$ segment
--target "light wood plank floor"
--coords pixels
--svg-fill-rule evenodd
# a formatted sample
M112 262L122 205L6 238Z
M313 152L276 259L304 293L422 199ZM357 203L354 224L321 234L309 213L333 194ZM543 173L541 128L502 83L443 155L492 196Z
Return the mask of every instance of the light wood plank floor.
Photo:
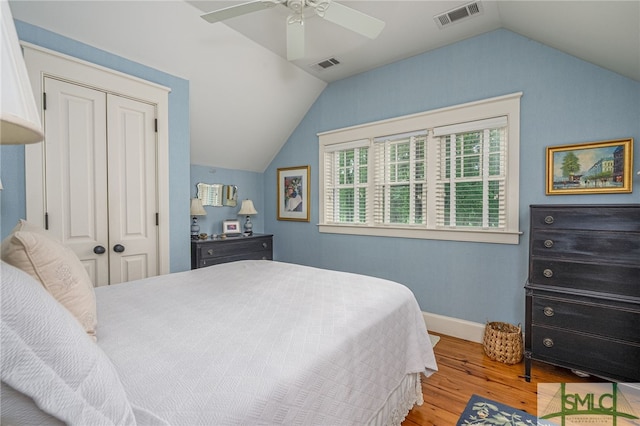
M537 414L537 383L552 383L597 381L593 378L587 379L578 377L568 370L533 361L531 383L524 380L524 362L510 366L490 359L484 354L483 345L440 334L441 338L434 350L438 364L439 371L428 378L422 377L422 386L425 403L421 406L414 407L401 425L406 426L454 426L471 396L475 394L506 404L532 414Z

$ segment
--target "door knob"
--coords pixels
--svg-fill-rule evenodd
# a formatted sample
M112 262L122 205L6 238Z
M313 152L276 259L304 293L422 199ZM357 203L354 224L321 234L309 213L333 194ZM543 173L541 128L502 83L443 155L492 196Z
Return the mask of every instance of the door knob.
M107 251L106 250L103 246L99 245L98 245L94 247L93 252L96 254L103 254Z
M118 253L121 253L125 251L125 247L124 246L120 244L116 244L113 248L114 251Z

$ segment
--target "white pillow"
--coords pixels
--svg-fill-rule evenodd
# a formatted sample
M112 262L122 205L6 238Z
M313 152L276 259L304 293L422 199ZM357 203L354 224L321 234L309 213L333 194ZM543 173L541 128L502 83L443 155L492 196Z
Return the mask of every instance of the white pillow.
M74 425L135 425L136 421L130 404L115 368L104 352L89 339L73 316L65 309L34 279L22 271L2 261L0 273L2 277L1 292L1 319L0 346L2 362L0 368L0 374L2 382L30 398L46 413L68 424Z
M26 272L37 280L64 306L74 315L89 335L96 339L97 312L93 285L87 272L75 253L47 234L45 230L21 219L10 235L2 242L1 255L4 261Z

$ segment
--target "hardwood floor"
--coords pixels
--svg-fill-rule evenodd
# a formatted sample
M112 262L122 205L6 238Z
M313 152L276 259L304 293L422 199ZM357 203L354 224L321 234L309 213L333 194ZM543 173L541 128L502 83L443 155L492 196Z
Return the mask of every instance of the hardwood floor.
M506 404L532 414L536 414L537 400L537 383L586 382L595 380L578 377L568 370L533 361L531 383L524 380L524 362L513 365L507 365L490 359L484 354L483 345L440 334L441 338L434 350L440 370L428 378L422 377L422 388L425 401L423 405L414 407L401 425L406 426L454 426L471 396L475 394Z

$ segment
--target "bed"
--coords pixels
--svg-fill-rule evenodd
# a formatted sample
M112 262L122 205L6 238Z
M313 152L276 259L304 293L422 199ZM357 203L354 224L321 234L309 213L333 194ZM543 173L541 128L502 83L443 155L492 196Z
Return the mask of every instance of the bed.
M2 423L45 424L296 425L377 425L400 424L412 406L422 403L420 377L438 370L420 309L411 291L401 284L367 276L272 261L241 261L94 289L96 312L93 335L34 277L2 261Z

